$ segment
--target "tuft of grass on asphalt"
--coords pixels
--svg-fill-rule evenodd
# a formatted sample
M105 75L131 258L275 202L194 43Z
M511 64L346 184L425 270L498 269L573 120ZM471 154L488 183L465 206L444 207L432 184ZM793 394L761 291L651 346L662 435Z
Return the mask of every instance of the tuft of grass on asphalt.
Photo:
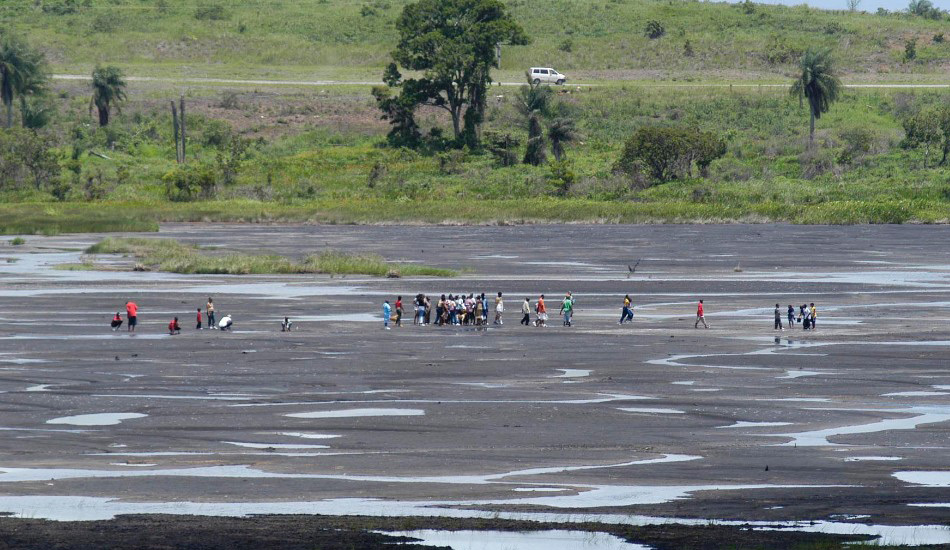
M133 256L147 268L162 271L186 274L298 274L303 273L346 274L381 276L420 276L453 277L458 274L454 270L411 264L398 264L385 261L381 256L369 254L359 254L330 250L309 256L302 263L274 254L259 255L231 252L217 253L170 239L130 238L108 237L86 249L86 254L121 254ZM67 264L60 269L86 269L78 264Z

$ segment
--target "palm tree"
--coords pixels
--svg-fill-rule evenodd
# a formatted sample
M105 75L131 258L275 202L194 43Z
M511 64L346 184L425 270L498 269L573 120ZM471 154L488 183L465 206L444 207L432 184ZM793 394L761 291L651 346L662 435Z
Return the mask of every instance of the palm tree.
M802 57L800 63L801 74L792 84L790 91L791 95L799 97L801 103L807 97L810 113L810 123L809 144L813 143L815 127L815 120L820 118L822 114L828 112L831 104L837 100L841 87L841 83L837 76L833 66L830 49L819 50L809 48Z
M548 86L533 82L529 73L526 72L527 84L521 86L517 95L515 106L525 119L530 120L532 114L537 112L543 117L550 115L553 105L553 90Z
M538 166L546 161L545 141L542 127L540 113L536 111L529 116L529 132L526 150L523 163Z
M560 118L553 121L548 130L548 138L551 144L551 150L558 162L565 156L565 150L564 145L575 141L578 137L573 120L565 118Z
M118 104L126 98L125 89L126 83L123 79L123 72L117 67L109 66L107 67L96 67L92 75L92 83L93 93L90 104L90 114L94 106L98 110L99 126L106 126L109 122L111 106L115 106L117 111L121 111Z
M0 99L6 108L6 116L5 127L11 128L13 120L13 104L15 96L33 94L41 92L45 86L45 63L41 53L30 48L25 42L13 37L5 37L0 44Z

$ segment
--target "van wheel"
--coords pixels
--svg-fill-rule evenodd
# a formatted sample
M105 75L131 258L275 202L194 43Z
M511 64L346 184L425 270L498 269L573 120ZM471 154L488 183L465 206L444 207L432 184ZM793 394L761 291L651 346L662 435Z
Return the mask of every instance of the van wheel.
M564 84L564 80L562 79L560 79L556 81L557 86L558 85L562 85Z
M533 80L533 84L537 85L540 84L540 79L537 79L537 78Z

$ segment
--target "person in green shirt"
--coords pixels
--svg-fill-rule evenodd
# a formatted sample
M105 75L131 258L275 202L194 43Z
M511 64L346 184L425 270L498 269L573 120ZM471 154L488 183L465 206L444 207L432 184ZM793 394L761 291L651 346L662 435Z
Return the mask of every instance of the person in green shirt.
M560 311L563 315L564 319L563 326L572 326L572 316L574 308L574 300L572 296L571 292L568 292L562 302Z

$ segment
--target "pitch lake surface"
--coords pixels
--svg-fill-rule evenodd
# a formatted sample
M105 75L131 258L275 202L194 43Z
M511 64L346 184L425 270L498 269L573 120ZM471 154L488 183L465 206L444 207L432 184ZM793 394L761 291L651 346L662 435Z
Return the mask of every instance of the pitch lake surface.
M99 235L27 237L27 245L0 247L0 511L31 519L90 520L135 513L212 515L299 514L535 519L563 524L562 542L571 545L579 522L750 526L756 529L869 535L896 544L950 544L947 517L950 451L950 227L652 226L396 227L165 225L157 236L225 249L302 256L327 248L378 253L390 260L462 269L460 277L380 279L363 276L208 276L122 271L61 271L55 265L76 262ZM382 331L381 301L427 293L504 292L504 325L484 329L413 326L409 306L402 328ZM552 532L502 534L425 531L415 538L456 548L545 547ZM773 330L773 308L813 302L819 307L818 331ZM192 319L213 295L218 316L233 315L234 332L195 331ZM519 326L521 302L544 293L550 315L547 329ZM109 320L130 299L140 305L137 333L109 331ZM636 543L599 535L579 539L574 548L637 548ZM577 298L573 328L562 327L556 311L567 290ZM633 324L617 325L625 293L635 303ZM694 329L696 300L704 298L709 329ZM130 258L102 257L97 260L119 270L134 263ZM182 335L169 337L164 329L174 315L182 321ZM295 321L296 332L279 331L284 316Z

